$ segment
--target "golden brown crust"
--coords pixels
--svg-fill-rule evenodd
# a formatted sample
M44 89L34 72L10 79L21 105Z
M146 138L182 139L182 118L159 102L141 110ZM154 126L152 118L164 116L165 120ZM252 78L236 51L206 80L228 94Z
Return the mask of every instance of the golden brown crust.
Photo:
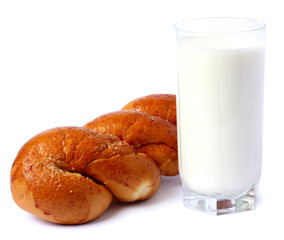
M132 110L139 111L147 113L151 115L158 116L171 122L176 125L176 96L172 94L153 94L151 95L150 95L138 98L130 102L121 109L124 110Z
M177 127L172 123L159 117L150 115L143 112L122 110L102 115L86 124L84 127L106 134L106 133L114 135L134 146L137 152L144 153L154 159L158 165L162 174L167 176L178 175L177 145Z
M140 200L144 200L148 198L150 191L150 195L154 194L157 190L160 184L161 179L159 171L151 166L157 164L151 160L143 154L139 154L137 155L126 155L122 157L118 156L113 157L110 159L103 159L96 161L91 162L86 169L86 173L94 177L105 185L116 197L120 201L126 202L130 202ZM140 191L136 191L136 189L140 189ZM144 166L148 166L147 168Z
M162 175L171 176L177 175L178 173L178 155L176 150L169 147L165 144L147 144L137 149L137 152L144 153L148 156L156 161L160 169Z
M102 134L85 128L73 127L62 127L48 130L34 137L25 144L20 150L15 160L11 170L11 189L14 200L23 209L39 217L49 221L64 224L77 224L90 221L101 215L108 207L111 201L113 192L115 197L125 201L134 201L148 198L154 194L158 188L160 183L160 179L159 170L156 165L151 159L144 155L136 155L132 146L114 136L106 134ZM116 168L112 172L112 180L115 186L105 186L100 183L100 179L96 179L96 174L92 175L92 171L104 172L115 158ZM130 174L139 175L132 162L139 161L141 163L138 171L143 170L149 174L145 177L135 178L135 181L127 181L128 186L125 186L125 182L117 181L115 177L134 178ZM153 186L145 191L143 186L146 183ZM139 193L139 191L145 193L142 199ZM122 170L128 166L128 171L124 173ZM120 195L116 196L117 191Z

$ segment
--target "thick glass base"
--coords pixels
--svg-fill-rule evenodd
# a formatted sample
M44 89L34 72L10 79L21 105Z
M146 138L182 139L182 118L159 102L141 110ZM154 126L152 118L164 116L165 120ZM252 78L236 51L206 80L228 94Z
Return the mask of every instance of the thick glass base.
M247 192L242 195L237 197L233 197L218 195L211 195L209 196L203 195L193 192L187 188L187 187L183 182L183 201L185 207L211 214L216 215L220 215L224 214L241 212L249 210L254 209L255 197L255 188L254 186Z

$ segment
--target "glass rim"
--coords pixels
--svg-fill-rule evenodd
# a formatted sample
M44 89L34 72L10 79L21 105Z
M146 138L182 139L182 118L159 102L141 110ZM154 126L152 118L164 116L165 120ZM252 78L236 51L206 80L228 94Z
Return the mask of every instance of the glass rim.
M264 22L254 19L250 18L234 17L202 17L198 18L191 18L179 21L173 25L174 29L178 32L194 36L204 36L209 35L207 36L218 35L223 35L240 34L254 32L258 31L263 30L266 28L266 24ZM253 22L258 24L258 26L249 28L249 29L244 30L240 31L217 32L211 31L196 31L188 29L185 29L182 27L184 23L187 23L197 21L204 21L206 20L227 20L242 21Z

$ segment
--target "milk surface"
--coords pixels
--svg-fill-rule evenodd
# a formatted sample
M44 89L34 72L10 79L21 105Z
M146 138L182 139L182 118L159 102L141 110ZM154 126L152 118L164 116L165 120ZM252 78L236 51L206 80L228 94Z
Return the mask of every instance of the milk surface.
M262 124L264 53L264 47L250 47L247 40L245 44L234 37L234 39L214 38L193 37L182 39L179 44L178 53L179 91L178 107L179 111L178 118L179 155L180 173L182 180L190 190L200 194L212 195L216 194L236 196L246 192L259 182L261 170L262 152Z

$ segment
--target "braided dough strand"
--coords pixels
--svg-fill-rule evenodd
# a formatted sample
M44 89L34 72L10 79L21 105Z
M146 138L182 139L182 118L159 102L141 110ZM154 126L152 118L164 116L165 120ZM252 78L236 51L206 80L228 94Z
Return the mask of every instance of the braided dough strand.
M28 141L20 150L13 164L11 172L11 189L14 200L21 208L39 217L49 221L64 224L77 224L90 221L101 215L109 206L113 196L119 200L128 202L147 199L153 195L159 187L161 179L159 170L154 161L144 154L136 154L132 146L116 137L108 134L102 134L82 127L61 127L48 130L39 134Z
M153 116L143 112L133 111L121 110L119 111L113 112L102 115L87 123L84 127L106 134L112 134L132 145L136 150L136 152L143 153L152 158L158 165L162 174L168 176L177 175L178 173L177 139L177 129L175 124L156 116Z

